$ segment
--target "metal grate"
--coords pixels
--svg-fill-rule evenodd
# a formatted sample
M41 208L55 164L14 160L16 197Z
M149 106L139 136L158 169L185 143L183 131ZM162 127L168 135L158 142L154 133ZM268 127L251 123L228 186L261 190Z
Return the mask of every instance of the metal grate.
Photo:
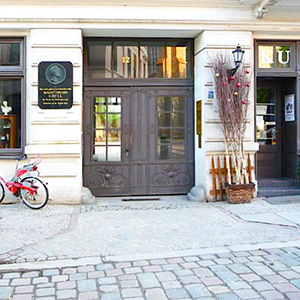
M162 199L158 198L123 198L122 201L159 201Z

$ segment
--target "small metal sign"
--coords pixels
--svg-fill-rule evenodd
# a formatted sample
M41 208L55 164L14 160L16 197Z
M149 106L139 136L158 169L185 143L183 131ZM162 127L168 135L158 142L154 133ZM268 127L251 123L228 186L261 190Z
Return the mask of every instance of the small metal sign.
M202 100L198 100L197 102L196 100L196 132L198 136L198 147L200 148L202 147L201 143L202 129Z
M66 62L58 61L56 62L41 62L38 67L38 104L41 109L68 109L72 107L73 103L73 66L71 62Z

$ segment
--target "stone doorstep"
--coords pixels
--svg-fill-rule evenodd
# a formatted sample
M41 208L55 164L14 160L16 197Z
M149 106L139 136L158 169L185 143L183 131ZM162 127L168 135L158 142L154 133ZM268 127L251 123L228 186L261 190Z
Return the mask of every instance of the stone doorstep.
M296 241L280 242L275 242L252 244L233 245L231 246L196 249L182 250L166 252L150 253L131 255L133 254L125 255L111 255L100 257L101 256L89 257L85 257L74 259L64 259L48 261L40 261L6 264L0 265L0 272L25 271L34 270L75 267L107 263L112 262L120 262L135 261L157 259L161 259L181 257L194 256L213 254L247 251L261 250L266 249L292 247L300 247L300 240L294 240Z

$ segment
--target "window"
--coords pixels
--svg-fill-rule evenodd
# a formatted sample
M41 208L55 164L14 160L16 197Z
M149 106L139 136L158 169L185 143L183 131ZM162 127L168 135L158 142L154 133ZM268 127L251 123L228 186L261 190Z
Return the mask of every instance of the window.
M274 69L283 71L290 69L294 69L295 45L292 43L265 43L258 44L257 53L258 51L258 68L267 70Z
M168 79L188 79L192 77L191 67L192 61L192 47L191 42L184 40L173 41L159 40L122 40L114 39L105 41L91 38L86 41L87 49L87 78L97 78L102 79L106 78L123 79L142 79L146 78L159 79L163 78Z
M276 145L277 140L276 133L276 111L275 94L274 89L270 88L258 88L257 92L256 117L256 134L257 140L260 145Z
M94 134L93 157L93 161L121 161L121 104L121 98L117 97L94 97Z
M23 40L19 39L0 39L0 156L18 156L22 154L24 147L25 140L22 131L25 123L24 120L25 115L24 108L25 110L24 99L24 78L25 74L24 63L24 52Z
M185 146L186 142L185 121L185 106L186 104L185 97L179 96L168 97L166 96L157 97L157 154L159 159L184 159L186 156L186 151Z

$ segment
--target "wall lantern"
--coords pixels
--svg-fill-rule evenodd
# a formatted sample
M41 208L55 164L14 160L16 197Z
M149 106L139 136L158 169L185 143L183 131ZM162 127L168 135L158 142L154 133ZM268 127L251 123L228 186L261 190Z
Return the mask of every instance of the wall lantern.
M232 52L234 60L235 66L236 67L231 70L231 76L233 76L236 72L242 63L243 58L245 51L243 50L242 49L240 45L238 44L235 50L233 51Z

